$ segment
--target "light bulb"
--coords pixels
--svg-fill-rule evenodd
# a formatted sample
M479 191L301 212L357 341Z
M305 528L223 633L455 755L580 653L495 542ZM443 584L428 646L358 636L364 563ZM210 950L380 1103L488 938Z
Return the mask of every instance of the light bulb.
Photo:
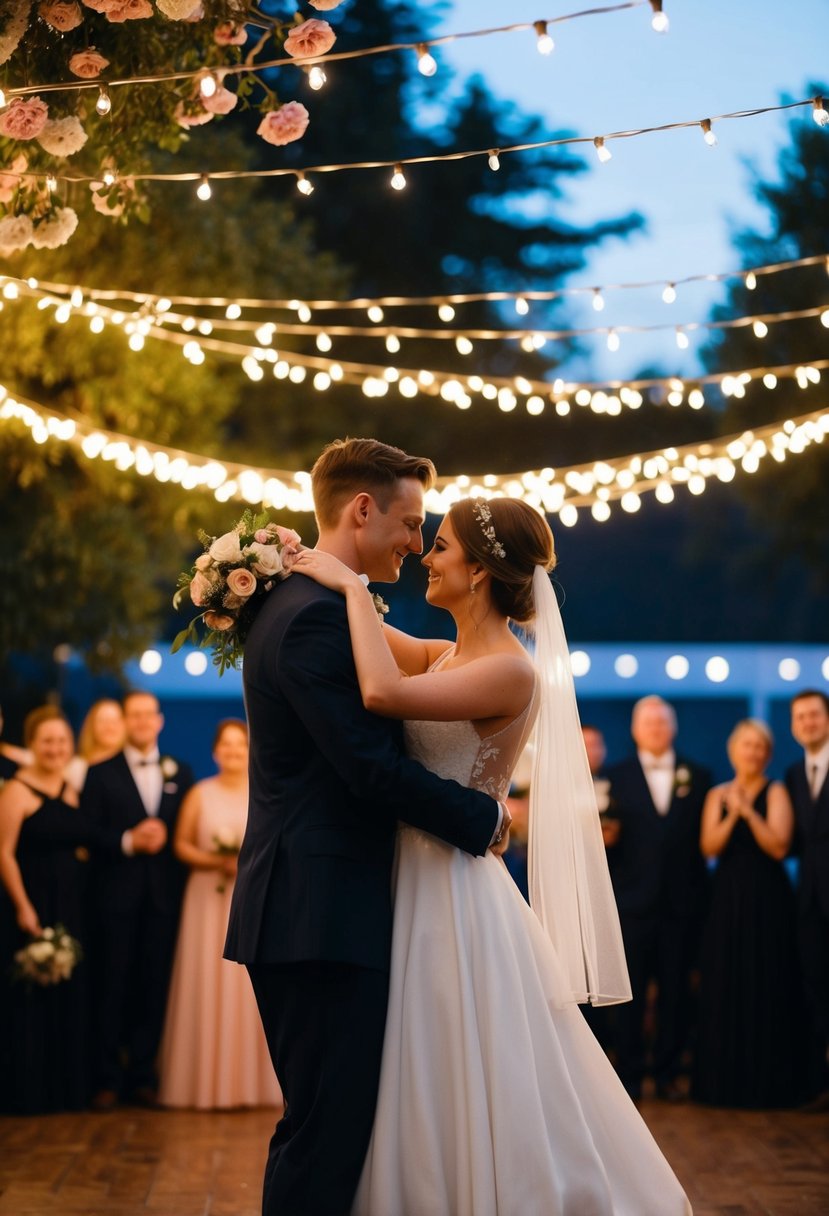
M200 78L199 89L200 93L203 98L210 98L215 96L218 87L216 78L212 73L208 72Z
M689 339L687 333L680 328L677 328L676 333L676 342L679 349L688 349L689 345Z
M52 173L46 176L46 184L47 190L51 193L56 191L58 187L58 183L56 178Z
M594 144L599 161L603 163L607 162L612 158L612 154L605 144L604 137L598 136L594 138Z
M500 159L497 150L493 150L489 153L488 160L489 168L493 171L498 171L500 168Z
M103 184L110 187L116 182L116 174L112 169L107 169L103 175Z
M752 291L756 289L757 283L756 275L752 272L748 272L745 277L745 286L747 289Z
M675 286L671 283L668 283L662 293L662 298L665 303L668 304L675 302L677 295Z
M441 321L448 322L452 321L455 316L455 310L449 303L444 303L439 306L438 310L438 314Z
M709 146L716 146L718 142L717 137L713 131L712 128L710 119L704 119L700 124L705 142Z
M618 333L614 330L609 330L607 337L607 349L612 352L618 351L620 347L620 339Z
M605 301L600 289L596 288L593 292L592 305L594 311L599 312L603 311L605 307Z
M520 296L516 298L514 304L516 313L523 316L528 314L529 310L529 305L526 299Z
M812 115L816 124L821 127L829 125L829 111L827 111L823 97L818 96L814 98Z
M756 337L761 339L768 335L768 326L760 319L754 321L753 326L753 331Z
M102 117L110 113L112 105L111 99L105 86L101 86L95 108L97 113Z
M669 21L667 15L663 12L662 5L662 0L650 0L653 13L651 22L653 30L658 33L666 33L669 28Z
M534 28L537 35L537 49L540 54L545 55L549 55L554 49L555 44L553 38L549 35L546 22L542 20L534 22Z
M367 315L370 321L374 323L378 323L382 322L384 315L382 308L377 305L373 305L367 310Z
M299 192L306 196L308 196L314 192L314 186L306 177L303 171L298 171L297 176L297 188Z
M309 71L308 76L308 80L310 88L315 91L321 90L327 82L327 76L323 69L318 65L313 65Z
M427 77L433 76L437 70L437 62L431 54L426 44L422 43L416 47L418 59L417 66L420 73Z
M202 201L208 201L212 195L212 191L207 174L203 174L196 191L197 197Z
M395 164L393 175L390 180L390 184L392 188L398 191L402 191L406 187L407 183L401 164Z

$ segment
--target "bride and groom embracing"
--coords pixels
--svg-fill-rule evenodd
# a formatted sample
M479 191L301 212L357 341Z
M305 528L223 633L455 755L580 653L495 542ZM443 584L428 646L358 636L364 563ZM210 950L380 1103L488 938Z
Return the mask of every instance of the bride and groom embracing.
M373 440L345 440L328 445L311 471L319 544L296 557L291 576L268 594L247 638L244 667L245 700L251 734L250 809L230 915L226 956L248 967L286 1106L271 1141L264 1185L264 1216L687 1216L688 1201L578 1010L577 1002L626 1000L627 977L558 608L548 574L555 562L552 534L543 517L519 500L465 500L451 507L427 556L427 601L453 614L456 642L416 639L383 625L364 581L395 582L406 555L422 553L423 495L435 477L432 463ZM504 804L511 771L534 726L537 754L531 815L531 912L498 857L510 823ZM512 632L510 621L535 627L534 658Z

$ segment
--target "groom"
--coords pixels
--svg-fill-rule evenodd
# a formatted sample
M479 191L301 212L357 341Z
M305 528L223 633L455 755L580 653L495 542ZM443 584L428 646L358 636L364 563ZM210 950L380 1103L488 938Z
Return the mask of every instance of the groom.
M392 921L391 872L397 820L403 820L477 856L502 839L510 820L506 811L488 796L439 778L404 756L400 723L372 715L363 706L352 656L344 598L298 573L275 587L248 633L244 662L245 699L251 739L249 816L231 908L225 956L248 967L286 1108L272 1138L265 1175L264 1216L344 1216L350 1209L370 1137L376 1101L387 1001ZM395 582L406 554L422 552L423 494L435 479L433 463L367 438L330 443L311 472L320 548L374 581Z

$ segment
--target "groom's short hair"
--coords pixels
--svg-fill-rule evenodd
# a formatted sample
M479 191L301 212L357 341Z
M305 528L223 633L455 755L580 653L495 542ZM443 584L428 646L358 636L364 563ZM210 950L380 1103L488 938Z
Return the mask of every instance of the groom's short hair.
M396 492L398 483L403 478L416 478L426 491L435 483L436 469L429 458L410 456L400 449L373 439L347 439L334 441L325 447L312 468L311 474L312 490L317 521L320 527L335 527L344 506L361 492L370 493L385 514Z

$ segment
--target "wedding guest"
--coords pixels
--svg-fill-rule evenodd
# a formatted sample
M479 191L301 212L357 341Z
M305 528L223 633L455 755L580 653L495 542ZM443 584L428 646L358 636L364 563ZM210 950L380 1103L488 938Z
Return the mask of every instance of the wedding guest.
M95 1109L112 1109L121 1094L140 1105L155 1105L157 1094L155 1060L162 1030L182 893L187 872L172 851L172 837L181 801L192 784L191 769L171 756L159 754L158 741L164 722L157 699L150 693L134 690L123 701L126 741L122 752L89 768L80 803L94 822L120 834L120 847L95 856L93 899L97 929L95 989L96 1028Z
M617 1070L631 1097L639 1099L645 1072L652 1071L658 1097L678 1101L685 1095L678 1081L683 1050L687 1042L691 973L696 961L706 885L706 871L699 847L700 817L710 782L709 772L674 752L676 717L673 707L658 696L647 696L634 705L631 728L637 754L607 769L611 796L620 825L618 842L608 850L608 860L619 912L633 995L632 1001L615 1008ZM656 1031L649 1060L645 1032L646 999L650 982L656 982Z
M249 1106L280 1106L283 1100L272 1067L248 972L222 958L238 852L246 827L248 796L248 732L245 722L229 718L218 725L213 742L213 757L219 773L192 786L181 805L174 837L174 853L191 871L185 893L160 1056L159 1103L166 1106L216 1109Z
M791 703L791 728L794 738L804 750L804 760L795 763L786 771L786 783L794 808L796 824L793 850L799 858L798 921L799 950L810 1020L809 1086L813 1096L812 1109L829 1110L829 779L829 698L821 691L805 690L796 694Z
M584 723L581 728L597 801L603 838L606 847L611 847L618 842L620 827L619 820L613 815L610 798L610 783L606 776L604 768L607 754L605 739L598 727Z
M4 902L2 977L3 1034L0 1043L0 1108L5 1113L30 1114L83 1108L88 1100L88 963L80 961L67 979L45 985L10 982L14 955L48 930L48 939L41 948L48 953L58 925L87 948L86 900L88 826L78 810L77 794L64 778L64 769L72 754L73 738L68 722L58 708L46 706L31 711L24 724L24 741L31 757L0 790L0 878L11 902Z
M712 883L710 911L702 942L698 1032L691 1094L696 1100L720 1106L757 1108L790 1106L802 1097L803 1015L799 973L793 948L795 940L795 895L782 863L790 845L794 823L791 803L783 783L769 781L766 772L773 748L772 734L763 722L751 718L737 723L726 744L735 779L708 791L703 810L700 843L705 857L718 860Z
M76 753L67 766L65 776L77 791L82 790L89 766L110 758L123 749L125 738L124 713L121 704L113 699L105 698L97 701L90 707L79 732Z
M21 764L31 763L31 756L27 749L16 746L0 738L0 786L13 775ZM0 708L0 736L2 735L4 723L2 708Z

